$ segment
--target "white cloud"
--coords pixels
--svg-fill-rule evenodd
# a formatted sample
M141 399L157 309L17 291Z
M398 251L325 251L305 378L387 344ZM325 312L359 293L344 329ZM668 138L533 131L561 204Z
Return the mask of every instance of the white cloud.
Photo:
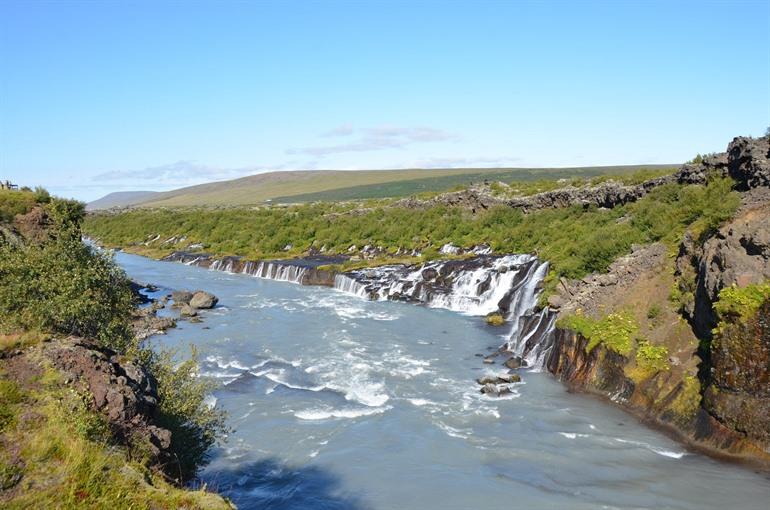
M286 149L286 153L296 155L308 155L316 157L321 157L332 154L375 151L391 149L402 149L414 144L459 140L458 136L439 129L428 127L404 127L386 126L356 129L349 125L344 125L323 133L321 137L336 137L358 135L355 140L341 144L303 147Z

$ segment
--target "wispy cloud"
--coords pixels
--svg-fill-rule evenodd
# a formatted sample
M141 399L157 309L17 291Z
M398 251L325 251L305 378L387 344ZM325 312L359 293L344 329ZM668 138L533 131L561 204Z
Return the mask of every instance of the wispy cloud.
M348 136L354 133L356 131L351 124L344 124L325 132L320 135L322 137L335 137Z
M120 181L124 180L141 181L171 181L186 180L193 177L198 177L212 179L218 176L230 173L229 170L209 166L190 161L181 160L174 163L151 167L139 170L120 170L105 172L94 176L92 180L99 181Z
M323 133L322 137L344 137L356 135L355 139L342 144L314 146L287 149L286 153L294 155L306 155L321 157L332 154L355 152L363 152L393 149L402 149L413 144L448 141L459 140L458 136L439 129L428 127L401 127L387 126L356 129L349 125L344 125Z
M134 188L143 186L156 189L185 186L214 181L231 179L268 171L299 169L297 168L311 169L316 167L317 161L304 161L293 160L274 165L254 166L235 168L216 167L202 164L192 161L182 160L177 162L135 170L120 170L104 172L94 176L91 180L101 186L108 184L112 187L120 187L122 183L129 183Z

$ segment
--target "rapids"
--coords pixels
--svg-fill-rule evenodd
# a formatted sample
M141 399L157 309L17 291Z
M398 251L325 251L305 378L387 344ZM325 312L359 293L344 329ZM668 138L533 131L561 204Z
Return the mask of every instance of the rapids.
M489 266L466 278L454 278L453 293L417 285L427 276L407 272L372 288L376 273L334 282L337 288L303 286L118 253L116 259L134 279L160 286L159 296L173 289L204 289L220 297L220 305L203 313L203 324L179 323L179 327L151 340L159 347L176 348L184 355L191 343L199 349L203 373L222 383L210 400L228 411L233 432L226 443L213 450L212 463L201 472L202 481L233 499L240 508L379 510L431 509L442 510L533 508L563 509L630 508L680 509L765 508L770 496L770 482L765 476L695 454L621 411L589 396L571 394L545 372L521 371L523 381L504 399L482 396L474 378L505 371L499 364L483 365L480 358L504 344L536 361L544 352L553 317L532 310L546 267L535 260L488 258ZM479 317L494 307L507 285L518 286L506 303L512 325L503 329L488 328ZM411 300L419 292L427 306L399 303L391 299ZM275 270L264 268L253 273L267 277Z

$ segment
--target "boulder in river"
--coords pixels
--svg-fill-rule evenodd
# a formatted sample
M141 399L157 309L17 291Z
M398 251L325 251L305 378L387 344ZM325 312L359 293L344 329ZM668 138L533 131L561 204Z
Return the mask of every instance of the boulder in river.
M191 291L182 290L178 291L172 291L171 298L174 302L174 307L180 307L185 304L189 304L194 295Z
M195 292L189 302L190 306L197 309L210 309L214 307L218 302L218 298L214 295L210 293L201 290Z
M510 369L517 369L523 366L526 366L526 362L524 362L519 356L515 356L510 358L504 362L504 366Z
M185 304L181 306L180 315L183 317L194 317L198 314L197 310L188 304Z
M511 383L516 383L521 382L521 378L520 375L516 374L509 374L502 376L498 377L498 382Z
M480 392L483 394L497 395L498 393L498 387L493 384L486 384L481 388Z

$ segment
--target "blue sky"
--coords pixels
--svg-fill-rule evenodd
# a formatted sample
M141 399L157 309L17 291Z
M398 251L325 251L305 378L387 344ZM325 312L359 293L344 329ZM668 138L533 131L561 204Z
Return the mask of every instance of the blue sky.
M496 166L567 166L680 162L699 152L721 151L735 135L762 135L770 124L770 0L719 2L551 2L369 1L323 2L18 1L0 0L0 179L45 186L59 194L90 200L110 191L141 189L160 190L270 170Z

